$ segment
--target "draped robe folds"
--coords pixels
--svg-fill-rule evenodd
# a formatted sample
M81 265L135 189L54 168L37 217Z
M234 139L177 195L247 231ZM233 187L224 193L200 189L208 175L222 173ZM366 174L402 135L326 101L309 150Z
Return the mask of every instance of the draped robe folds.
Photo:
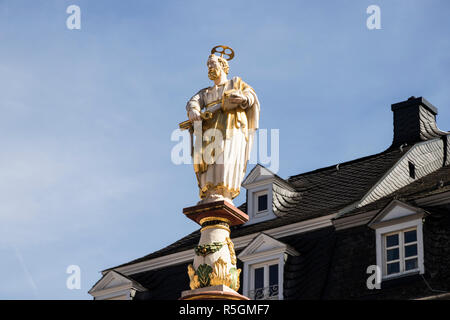
M254 131L258 129L260 108L258 99L255 91L237 76L221 85L202 89L189 100L186 107L188 114L193 109L204 112L206 107L216 101L222 103L224 92L234 89L241 90L247 99L247 102L227 111L221 109L215 113L211 119L202 121L202 135L200 142L196 139L196 143L201 143L200 148L194 148L193 156L194 162L194 170L196 174L199 188L200 198L204 199L212 196L221 196L230 200L236 197L240 191L240 185L244 177L253 141ZM204 134L206 130L214 128L220 131L221 141L208 141ZM209 152L213 157L211 162L211 157L205 156L205 152ZM212 143L220 148L208 146ZM211 152L212 148L216 150Z

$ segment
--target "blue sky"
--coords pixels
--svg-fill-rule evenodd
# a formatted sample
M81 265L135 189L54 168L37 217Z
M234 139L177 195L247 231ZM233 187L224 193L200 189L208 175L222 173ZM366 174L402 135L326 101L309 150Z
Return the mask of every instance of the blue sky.
M91 299L87 292L100 276L100 271L142 256L168 245L198 227L182 215L182 208L198 202L196 182L190 165L173 165L170 155L175 143L170 140L171 133L185 117L185 102L198 90L210 84L205 63L210 49L218 43L233 47L237 55L230 63L230 76L239 75L256 90L261 104L261 128L280 130L280 176L285 177L383 151L392 141L392 115L390 105L413 96L423 96L439 109L438 124L442 130L450 130L450 18L450 4L447 0L417 1L410 0L274 1L131 1L0 0L0 299ZM66 267L74 264L81 267L81 290L66 289ZM381 30L368 30L366 8L373 3L381 7ZM68 30L66 8L73 3L81 8L81 30ZM234 203L239 204L245 199L243 193Z

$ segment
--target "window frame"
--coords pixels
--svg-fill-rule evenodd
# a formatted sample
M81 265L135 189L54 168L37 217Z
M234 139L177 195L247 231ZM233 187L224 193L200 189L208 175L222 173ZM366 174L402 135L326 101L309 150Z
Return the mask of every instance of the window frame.
M249 217L249 221L246 222L245 225L249 225L269 220L277 218L273 211L273 184L265 182L266 183L247 189L247 213ZM263 194L267 194L267 210L257 212L258 206L258 196L265 195Z
M382 272L382 281L414 274L422 274L425 272L424 267L423 233L423 227L422 218L420 218L401 223L393 224L375 229L376 233L377 264ZM417 259L418 267L415 269L405 271L402 265L405 262L400 259L404 256L404 238L404 232L416 229ZM400 272L388 275L387 272L387 266L386 255L387 253L385 243L386 236L391 235L397 233L402 233L399 237L399 248ZM400 246L403 242L403 248Z
M253 193L253 203L254 201L253 208L255 209L254 212L254 216L257 217L261 217L267 215L269 212L269 193L267 189L264 189ZM259 211L259 197L264 195L266 196L267 206L265 210L263 210Z
M255 291L255 273L256 269L263 268L264 268L263 277L263 289L269 288L270 280L270 274L269 270L270 266L277 265L278 269L278 279L277 283L278 289L278 293L277 300L280 300L280 283L281 285L280 276L280 260L278 259L271 259L273 260L269 260L262 262L256 263L249 265L249 292ZM262 299L260 300L264 300L266 299Z
M419 264L417 262L417 268L409 270L406 270L406 260L417 259L419 262L419 249L418 232L417 227L413 227L409 228L390 232L382 235L383 249L383 273L386 278L391 277L403 275L420 271ZM399 251L399 255L398 259L387 261L387 251L389 250L396 249L397 247ZM416 241L407 243L405 243L405 233L413 230L416 231ZM413 256L406 257L405 250L406 246L411 246L416 244L417 250L417 254ZM387 247L387 237L392 235L398 235L398 244L395 246ZM387 270L388 264L394 263L399 262L399 272L390 274L389 275Z

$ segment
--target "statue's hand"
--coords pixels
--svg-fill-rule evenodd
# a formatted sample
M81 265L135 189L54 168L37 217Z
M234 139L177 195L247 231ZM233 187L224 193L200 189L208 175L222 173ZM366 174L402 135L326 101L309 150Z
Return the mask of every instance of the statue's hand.
M192 122L197 121L201 121L202 119L201 120L200 112L199 111L195 109L191 109L188 114L189 120Z
M230 103L232 104L239 105L243 104L247 102L247 97L240 91L234 91L228 98Z
M239 90L231 90L229 91L224 93L224 104L221 108L226 111L234 109L240 106L244 108L245 108L248 101L247 97Z

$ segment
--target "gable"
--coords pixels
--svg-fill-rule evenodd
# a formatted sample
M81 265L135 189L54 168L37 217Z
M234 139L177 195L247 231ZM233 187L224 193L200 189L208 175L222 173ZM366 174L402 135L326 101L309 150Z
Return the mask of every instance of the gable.
M269 236L263 233L261 233L251 241L247 246L238 256L239 259L243 261L254 258L259 255L270 253L287 253L295 256L300 254L297 251L288 245Z
M105 283L103 287L100 289L107 289L109 288L116 287L124 285L131 284L131 281L123 277L113 277L109 282Z
M134 288L141 291L145 291L145 288L135 281L127 277L116 271L112 270L105 275L90 289L88 293L95 296L95 295L103 292L107 293L111 293L117 290L120 290L128 288Z
M397 204L388 212L386 214L383 218L380 219L380 221L387 221L411 215L412 214L417 213L416 211L406 206L400 205L402 204Z
M91 293L104 290L127 285L131 285L131 280L123 276L119 273L115 271L110 271L100 279L89 291L89 293Z
M392 200L389 204L376 215L368 225L373 228L392 223L398 223L403 222L408 220L417 219L421 218L424 214L424 210L420 208L412 206L408 204L398 200Z
M241 185L246 188L250 185L273 178L275 175L269 170L259 164L257 164L248 175L244 180Z

